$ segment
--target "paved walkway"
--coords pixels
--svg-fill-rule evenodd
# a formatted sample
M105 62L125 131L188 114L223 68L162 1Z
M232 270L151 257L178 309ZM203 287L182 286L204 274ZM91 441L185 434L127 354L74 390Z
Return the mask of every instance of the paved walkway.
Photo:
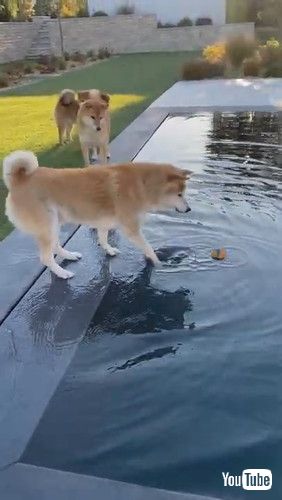
M199 109L200 108L235 108L245 108L249 110L262 108L275 109L282 109L282 78L270 79L241 79L233 80L224 79L193 81L182 81L175 84L157 99L150 107L186 107Z

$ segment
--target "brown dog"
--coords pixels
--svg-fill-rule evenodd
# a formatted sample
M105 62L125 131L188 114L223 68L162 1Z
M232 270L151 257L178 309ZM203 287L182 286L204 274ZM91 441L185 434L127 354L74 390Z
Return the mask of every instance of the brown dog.
M115 256L119 251L108 243L108 230L120 227L130 240L143 251L144 255L156 265L159 261L152 247L145 239L141 232L140 221L143 215L150 211L166 208L175 209L180 212L188 212L190 209L184 197L186 180L190 176L190 171L184 171L171 165L142 163L70 169L38 168L38 161L33 153L25 151L16 151L7 156L3 163L3 177L9 192L6 202L6 214L11 222L18 228L32 235L39 245L41 262L58 276L65 279L73 276L73 273L64 269L57 264L54 258L54 253L65 259L76 260L82 256L78 253L69 251L61 247L59 241L59 226L65 222L84 224L97 228L99 243L108 255Z
M70 142L71 137L71 133L73 126L76 121L78 111L79 107L79 103L76 99L75 92L69 89L64 89L61 93L55 108L54 115L58 130L59 143L63 145L63 142Z
M82 91L78 92L78 98L82 103L78 112L77 121L78 133L85 165L88 166L90 163L90 156L92 153L92 159L95 160L98 156L101 163L105 164L110 157L109 149L110 133L110 115L109 108L110 96L97 90L91 90L89 91Z

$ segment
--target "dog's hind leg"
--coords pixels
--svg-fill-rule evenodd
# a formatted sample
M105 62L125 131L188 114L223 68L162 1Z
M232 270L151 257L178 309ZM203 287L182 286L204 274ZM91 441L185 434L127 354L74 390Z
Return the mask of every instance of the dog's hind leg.
M57 276L63 279L72 278L75 274L70 271L66 270L57 264L54 258L54 241L51 234L45 233L37 236L37 241L39 246L40 252L40 258L42 263L46 266Z
M63 143L64 138L64 134L65 130L63 126L59 125L58 126L58 132L59 144L62 145Z
M98 240L101 247L106 251L107 255L111 256L115 256L119 254L121 252L116 248L111 246L108 242L108 230L103 228L97 228Z
M71 142L71 133L73 125L72 123L70 124L68 124L66 128L66 142L69 143Z
M131 221L123 225L122 224L122 229L130 241L135 244L138 248L142 250L146 258L151 261L155 265L159 265L160 262L151 245L147 242L142 233L140 229L138 221Z
M74 277L74 273L63 268L55 262L54 254L56 251L59 255L63 256L60 248L65 256L65 252L69 253L60 246L59 241L59 224L58 215L56 211L44 209L41 214L41 221L43 229L35 233L34 234L38 244L40 252L40 261L51 270L54 274L63 279Z

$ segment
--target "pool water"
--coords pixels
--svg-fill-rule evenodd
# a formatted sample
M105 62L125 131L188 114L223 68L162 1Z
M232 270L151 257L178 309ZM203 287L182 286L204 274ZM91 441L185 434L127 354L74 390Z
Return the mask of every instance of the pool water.
M111 284L74 359L45 413L23 457L25 462L167 489L184 491L231 499L250 498L279 499L282 491L281 459L282 447L282 306L282 120L279 114L255 113L217 113L172 117L166 120L141 151L135 160L172 162L195 173L188 184L187 195L192 211L188 214L165 213L148 217L145 232L163 262L162 268L152 269L123 239L124 261L113 261ZM224 487L222 472L239 475L246 468L265 468L273 470L273 489L265 492L248 492L239 487ZM215 262L210 255L212 248L226 247L227 259Z

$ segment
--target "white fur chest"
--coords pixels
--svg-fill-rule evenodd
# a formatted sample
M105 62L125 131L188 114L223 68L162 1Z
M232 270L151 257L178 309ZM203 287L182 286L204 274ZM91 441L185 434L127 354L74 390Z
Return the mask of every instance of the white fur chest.
M102 144L103 140L102 141L103 130L99 131L96 130L96 126L93 120L94 119L92 119L88 117L84 117L82 120L82 125L79 129L79 133L80 141L87 145L92 146L98 147ZM101 123L102 129L103 127Z

